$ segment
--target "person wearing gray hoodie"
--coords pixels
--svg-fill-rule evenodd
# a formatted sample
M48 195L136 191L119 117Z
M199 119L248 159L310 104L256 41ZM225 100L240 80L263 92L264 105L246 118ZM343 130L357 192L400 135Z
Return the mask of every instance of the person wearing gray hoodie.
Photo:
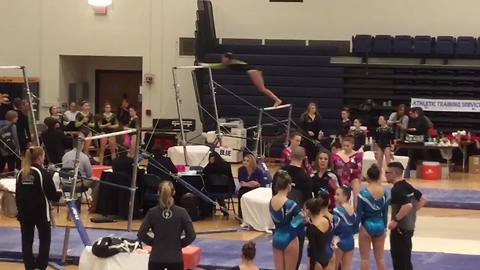
M20 155L20 147L18 137L16 124L18 120L18 115L16 111L10 110L5 115L5 120L0 120L0 173L5 169L5 165L8 165L8 172L14 171L16 169L20 169L21 164Z

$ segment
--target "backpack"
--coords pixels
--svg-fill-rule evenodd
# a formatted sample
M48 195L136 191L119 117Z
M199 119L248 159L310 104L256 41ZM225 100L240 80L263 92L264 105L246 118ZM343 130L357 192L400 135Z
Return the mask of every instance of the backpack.
M16 143L13 137L12 130L12 126L15 124L11 124L9 125L4 127L0 129L0 152L1 156L8 156L13 155L12 151L16 151L17 149Z
M111 257L119 253L124 252L130 253L138 249L143 248L140 242L135 240L131 240L123 238L109 237L104 237L99 239L93 244L92 249L92 253L96 256L100 258L106 258Z
M179 204L179 206L184 207L187 212L192 220L193 221L197 221L201 219L201 211L200 207L199 200L195 194L191 193L185 193L181 198Z

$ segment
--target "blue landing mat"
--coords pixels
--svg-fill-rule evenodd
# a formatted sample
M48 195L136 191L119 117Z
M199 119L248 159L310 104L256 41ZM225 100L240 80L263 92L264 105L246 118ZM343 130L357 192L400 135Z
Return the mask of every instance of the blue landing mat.
M204 268L211 269L228 269L235 266L239 263L240 259L239 253L243 244L242 241L208 239L199 239L195 241L195 245L200 246L203 251L201 264ZM426 252L414 252L412 258L415 270L448 270L477 269L480 262L480 256L475 256ZM0 258L17 259L21 257L20 234L19 229L11 228L0 228ZM257 246L257 254L256 263L263 269L274 269L272 255L271 241L270 237L266 236L256 240ZM64 229L60 228L54 228L52 233L51 258L60 258L64 233ZM92 240L111 235L116 236L130 238L135 238L135 233L120 231L88 229L88 234ZM69 254L73 259L77 261L84 247L76 231L71 231L69 246ZM392 269L390 255L386 250L385 257L387 265L387 269ZM360 262L358 250L356 250L354 257L354 265L358 266ZM304 252L303 265L301 269L306 269L305 264L306 260ZM371 259L372 269L376 269L373 263L373 254Z
M468 209L480 209L480 191L474 190L452 189L421 188L420 189L428 199L427 207L445 208Z

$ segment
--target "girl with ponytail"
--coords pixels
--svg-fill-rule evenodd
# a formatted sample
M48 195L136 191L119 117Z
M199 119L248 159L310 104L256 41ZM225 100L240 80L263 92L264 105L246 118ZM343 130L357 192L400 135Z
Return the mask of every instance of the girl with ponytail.
M54 201L58 202L62 193L56 190L53 180L52 175L41 166L44 164L45 156L44 150L40 147L31 147L26 150L22 163L22 167L17 177L16 188L16 202L18 210L17 218L20 222L22 242L22 253L24 264L26 269L46 269L49 259L49 255L51 236L51 225L50 206L49 201ZM37 228L39 237L39 248L38 257L34 258L32 246L35 228Z
M334 218L334 235L339 239L335 253L335 269L339 269L340 264L342 270L352 270L352 263L354 247L354 236L358 231L358 224L355 210L349 202L352 194L352 189L348 186L342 186L336 189L335 198L336 206L333 212Z
M159 187L159 201L158 206L151 208L147 213L137 235L140 241L153 247L150 256L148 270L158 269L177 270L183 270L183 259L181 249L189 245L195 240L196 236L191 219L186 210L174 204L174 199L175 191L172 182L168 181L163 181ZM154 236L152 237L147 234L152 231ZM185 233L185 237L181 238L183 233Z

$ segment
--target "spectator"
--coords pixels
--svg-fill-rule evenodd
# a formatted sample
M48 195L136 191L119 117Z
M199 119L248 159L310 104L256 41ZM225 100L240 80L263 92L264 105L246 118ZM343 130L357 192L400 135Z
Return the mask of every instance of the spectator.
M389 163L393 157L392 151L392 143L394 138L394 134L392 128L388 125L385 117L381 115L378 119L379 126L376 131L373 137L375 145L376 151L376 157L377 163L380 169L383 170L385 164Z
M305 158L305 149L300 146L292 148L292 153L291 157L292 159L290 164L282 167L282 170L286 171L291 176L292 180L292 192L290 192L289 197L290 198L297 202L298 205L303 205L305 201L312 197L312 183L310 178L304 170L302 166L303 166L303 162L302 162Z
M350 129L349 133L354 139L354 150L357 151L363 151L366 141L366 131L362 126L362 120L358 118L354 119L353 125Z
M255 265L254 260L254 259L256 255L256 244L252 241L248 241L244 245L243 244L241 257L242 261L240 265L232 269L235 270L259 270L259 267Z
M85 153L81 152L79 156L79 176L83 177L84 178L91 178L93 174L92 169L89 158ZM64 154L62 158L62 168L68 168L72 169L75 167L76 149L79 142L76 138L73 142L73 148L69 151Z
M386 175L387 181L393 185L391 192L391 220L388 226L390 230L390 240L391 254L394 270L409 270L414 269L411 262L412 238L414 233L416 218L416 212L424 206L427 201L420 191L411 186L407 181L402 178L404 168L400 162L393 162L387 165Z
M217 152L214 151L209 154L209 162L203 170L203 172L206 178L206 190L210 193L235 193L235 185L230 164L225 161ZM225 201L222 199L218 199L219 206L225 207ZM228 212L223 212L224 216L228 216Z
M405 138L406 130L408 126L408 123L409 119L407 115L407 113L408 109L406 105L402 104L401 104L397 107L397 111L392 113L389 118L388 120L388 124L394 131L395 139L403 141Z
M8 165L8 172L12 172L16 169L20 169L21 163L19 158L20 154L20 147L17 133L17 129L18 113L13 110L9 110L5 116L6 120L0 121L0 172L4 171L5 165Z
M178 172L175 166L169 157L167 157L161 145L156 144L152 149L153 155L149 160L147 167L147 173L157 175L160 179L165 180L173 181L172 177L166 172L169 172L175 174L179 173Z
M341 138L347 136L349 133L350 129L352 125L352 121L350 119L350 110L347 108L343 108L341 111L341 124L340 128L337 133L337 136Z
M55 128L59 128L62 130L64 129L63 122L64 124L63 116L64 115L60 113L58 107L56 106L51 106L50 108L49 106L49 111L50 117L55 119L58 122L56 123L57 127Z
M129 111L130 105L128 101L127 96L124 94L122 98L121 105L120 105L117 113L118 119L121 125L125 127L126 126L128 126L129 122L131 117Z
M294 131L290 133L289 138L289 146L282 151L282 166L286 166L290 164L291 160L292 150L292 148L300 146L300 145L302 141L302 135L298 132ZM313 170L308 158L308 157L305 156L305 158L302 162L302 167L309 176L313 173Z
M302 146L306 149L309 160L314 160L318 151L317 142L322 139L324 134L322 129L321 117L314 102L309 103L305 112L301 114L300 121L300 126L304 134L305 138L302 142Z
M78 113L77 106L75 102L70 102L68 110L64 112L63 117L63 124L65 128L65 131L78 131L78 130L75 126L76 118Z
M329 196L329 211L333 210L335 206L335 193L336 189L340 186L338 177L331 169L331 162L329 153L322 151L318 153L314 164L315 172L311 179L312 185L312 191L316 198L319 196L320 192L328 192Z
M18 139L21 152L22 154L25 151L31 141L31 135L29 127L29 123L28 116L23 112L26 111L26 103L25 101L18 98L16 98L13 102L13 106L15 111L16 111L18 116L18 120L16 124L17 130Z
M409 114L409 119L407 129L407 133L413 135L422 135L426 138L428 135L428 129L430 124L424 115L422 110L419 108L411 108Z
M93 114L90 111L90 104L85 101L80 102L81 110L76 116L75 122L75 126L80 132L80 136L84 138L87 137L91 137L93 128L95 127L94 118ZM88 157L89 153L91 144L91 140L86 140L88 141L85 141L83 149L84 152Z
M265 184L263 180L263 173L261 169L257 167L257 162L255 157L251 154L246 154L243 159L243 164L238 170L238 180L240 184L240 188L238 192L238 202L239 216L242 217L241 204L241 199L244 194L259 187L265 187Z
M133 133L131 133L125 135L125 145L130 147L129 150L130 156L133 157L136 155L137 134ZM135 129L139 127L140 127L141 124L138 115L137 117L137 112L135 107L131 106L129 109L129 113L130 119L127 127L131 129Z
M152 250L150 254L148 268L150 270L164 269L173 270L184 270L182 248L186 247L192 243L196 238L196 234L190 217L185 209L175 205L173 197L175 193L172 182L161 182L159 189L160 193L159 200L159 205L150 209L147 213L139 230L137 235L140 241L152 246ZM151 230L153 234L153 238L148 234ZM181 236L185 233L184 237Z
M22 253L25 269L46 269L48 265L51 235L51 217L49 201L54 201L58 202L61 197L61 192L57 191L53 182L52 175L43 168L45 153L41 147L32 147L27 149L24 157L21 172L17 175L16 190L16 204L18 208L18 214L17 218L20 222L22 243ZM37 229L39 238L39 248L38 257L35 259L32 249L33 241L34 243L35 228Z
M104 111L101 115L100 120L97 124L99 129L102 134L106 134L111 133L117 131L119 127L119 123L115 114L111 112L111 105L107 101L104 105ZM117 139L114 135L110 137L100 139L99 160L100 165L103 165L104 161L104 156L107 144L108 143L112 160L116 159L117 151Z
M62 158L65 153L65 146L69 144L69 141L66 135L58 127L58 122L55 118L51 117L47 117L44 121L44 123L48 128L41 134L40 139L41 143L45 146L47 157L49 162L55 164L62 164Z

